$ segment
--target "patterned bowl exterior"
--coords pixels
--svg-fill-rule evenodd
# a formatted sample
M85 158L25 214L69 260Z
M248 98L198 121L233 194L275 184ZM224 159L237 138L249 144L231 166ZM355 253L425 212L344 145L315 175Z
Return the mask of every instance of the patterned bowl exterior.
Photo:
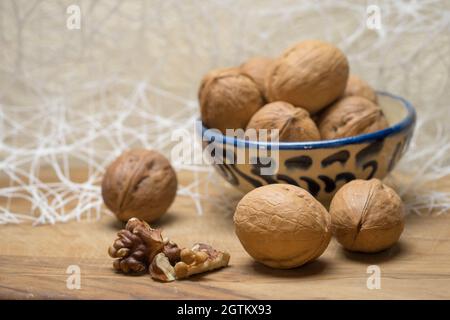
M248 161L244 164L232 163L238 151L245 153L247 160L251 155L250 149L264 146L270 151L271 143L262 143L254 141L246 141L231 137L221 136L209 136L205 127L202 128L203 138L203 148L213 143L216 150L222 150L224 158L229 159L222 164L214 164L218 172L231 184L246 193L265 184L278 183L287 183L299 186L307 190L323 204L328 205L336 191L346 183L354 179L369 179L374 178L383 179L394 167L406 150L413 133L416 116L415 110L409 102L402 98L388 93L378 92L379 97L395 100L401 104L405 117L391 127L372 133L341 139L299 143L283 142L278 144L278 153L276 157L272 157L272 161L278 158L278 171L272 175L262 175L260 170L264 167L258 159L253 159L254 165Z

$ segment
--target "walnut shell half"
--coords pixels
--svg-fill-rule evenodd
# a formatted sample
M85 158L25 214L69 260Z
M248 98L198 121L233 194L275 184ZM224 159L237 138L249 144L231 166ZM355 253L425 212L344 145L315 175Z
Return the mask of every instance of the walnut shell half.
M297 106L303 107L312 114L319 111L342 95L345 89L349 72L349 65L346 57L341 50L330 44L321 41L313 40L308 40L300 43L292 47L286 51L274 63L266 79L266 84L269 101L285 101Z
M266 105L256 112L250 120L247 126L247 130L252 129L260 130L261 129L273 130L275 129L279 130L279 141L311 141L320 140L320 135L317 127L313 120L310 117L308 112L304 109L299 107L295 107L287 102L277 101ZM266 137L270 137L269 132Z
M274 268L292 268L300 266L319 257L328 246L331 236L331 220L327 211L312 195L302 188L286 184L270 184L253 190L244 196L238 204L234 215L235 231L245 250L257 261Z
M344 185L335 195L331 202L330 209L333 233L340 244L345 248L352 251L367 252L377 252L388 248L397 242L404 228L404 210L402 202L400 198L393 189L385 185L379 179L372 179L367 181L363 180L354 180Z
M177 189L177 180L175 172L167 159L161 154L152 150L135 149L122 153L107 169L104 175L102 183L102 195L105 205L116 215L119 220L124 221L134 217L150 222L154 221L164 214L172 203L175 197Z
M202 122L209 128L216 128L226 135L226 129L234 129L245 128L249 120L258 109L264 104L264 100L262 92L253 79L238 68L228 68L210 71L203 79L199 91L199 97Z
M372 102L365 98L356 96L349 96L341 99L334 104L323 111L319 117L318 122L318 126L322 139L334 139L359 135L376 131L383 129L389 126L389 125L380 107L376 105Z

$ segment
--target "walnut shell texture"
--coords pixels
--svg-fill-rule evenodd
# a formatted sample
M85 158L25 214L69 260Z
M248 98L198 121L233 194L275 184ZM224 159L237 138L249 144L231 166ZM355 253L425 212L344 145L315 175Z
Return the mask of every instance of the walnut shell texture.
M116 215L119 220L124 221L134 217L150 222L154 221L164 214L172 203L175 197L177 189L177 181L176 174L169 162L162 154L152 150L137 149L133 149L125 152L109 165L104 175L102 183L102 195L105 205Z
M261 57L257 56L259 57L254 57L248 60L241 65L240 68L243 72L251 76L260 89L263 93L266 98L267 96L265 85L265 79L273 63L274 59L266 57Z
M199 91L199 97L202 122L209 128L215 128L219 130L223 133L226 133L226 129L232 129L245 128L249 120L253 115L264 103L263 94L253 79L238 68L228 68L210 71L203 79Z
M277 101L268 104L264 106L254 114L247 125L247 129L266 129L270 130L277 129L279 130L279 141L311 141L320 140L320 134L318 128L305 109L299 107L295 107L287 102ZM270 133L266 136L270 137Z
M330 44L316 40L306 40L290 48L276 60L267 76L266 81L267 92L269 101L286 101L296 106L303 107L311 113L317 112L337 99L343 94L346 86L349 72L349 65L346 57L342 51Z
M376 104L378 103L377 95L370 85L365 81L357 76L353 74L351 74L348 79L347 85L344 94L344 96L358 96L363 97L367 99Z
M238 204L234 215L235 231L245 250L256 260L270 267L286 269L300 266L319 257L328 246L331 236L331 219L326 209L310 194L302 188L286 184L270 184L253 190L244 196Z
M331 106L324 110L321 114L317 123L321 136L323 140L355 136L358 135L377 131L388 127L389 125L380 107L375 104L366 98L355 96L349 96L341 99Z
M344 185L336 194L332 200L330 207L333 234L341 245L348 250L368 253L381 251L390 247L397 242L404 228L404 208L401 200L394 190L387 186L377 179L369 180L354 180Z

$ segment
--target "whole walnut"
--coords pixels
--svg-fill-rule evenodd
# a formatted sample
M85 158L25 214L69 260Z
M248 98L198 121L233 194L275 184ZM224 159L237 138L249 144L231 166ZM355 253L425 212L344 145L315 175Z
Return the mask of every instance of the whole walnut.
M292 268L300 266L319 257L328 246L331 236L331 220L327 211L314 197L305 190L296 186L285 184L271 184L254 189L244 196L238 204L234 215L235 231L245 250L257 261L274 268Z
M344 92L344 96L358 96L363 97L367 99L376 104L377 104L377 96L375 92L372 88L367 82L355 75L351 74L348 79L347 85L345 90Z
M269 101L285 101L297 106L303 107L311 113L315 113L331 103L341 96L344 92L347 82L349 71L349 65L346 56L337 48L330 44L316 40L308 40L300 43L292 47L286 51L274 63L266 79L266 84Z
M287 102L278 101L267 104L254 114L247 125L247 129L266 129L270 130L277 129L279 130L279 141L309 141L320 140L320 135L317 127L313 120L310 117L308 112L304 109L299 107L295 107ZM269 132L266 137L270 138Z
M333 233L339 243L345 248L352 251L365 252L377 252L389 248L397 242L404 228L404 208L401 200L394 190L387 186L377 179L366 180L354 180L344 185L335 195L331 202L330 209Z
M134 217L150 222L154 221L164 214L172 203L175 197L177 189L177 178L175 172L169 162L164 156L154 150L133 149L123 153L112 163L108 167L104 175L102 183L102 196L105 204L116 216L119 220L124 221Z
M321 113L317 122L321 137L325 140L332 139L355 136L380 130L388 127L389 125L380 107L369 100L365 98L356 96L349 96L341 99L331 106L326 109Z
M265 79L273 63L274 59L265 57L254 57L241 64L240 68L243 72L251 76L260 89L263 93L267 99L267 95L265 85Z
M203 79L199 91L199 98L201 110L201 117L204 124L209 128L215 128L219 130L223 133L226 133L226 129L232 129L245 128L250 118L264 103L263 95L260 89L253 79L238 68L228 68L210 71Z

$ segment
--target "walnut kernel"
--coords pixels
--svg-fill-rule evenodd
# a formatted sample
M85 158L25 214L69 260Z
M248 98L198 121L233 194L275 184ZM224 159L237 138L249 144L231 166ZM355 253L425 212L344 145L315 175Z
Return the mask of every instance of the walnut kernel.
M118 237L113 244L108 250L108 254L115 259L113 262L113 268L117 271L124 273L142 273L148 270L152 278L160 281L167 282L188 277L192 275L217 269L228 265L230 256L227 252L223 252L216 250L209 245L200 243L196 244L190 249L180 249L177 244L162 236L162 230L152 228L144 221L132 217L127 223L125 229L118 231Z
M157 254L151 263L149 268L149 272L152 278L161 281L166 282L175 281L175 269L171 264L168 257L164 253L160 252L162 253Z
M227 252L223 252L216 250L209 245L203 244L196 244L190 249L184 248L186 249L181 250L180 257L181 261L176 264L174 268L176 277L178 279L182 279L190 276L196 274L210 271L227 266L229 262L230 256Z
M108 253L111 257L117 259L112 263L115 270L125 273L141 273L147 270L149 264L157 254L163 250L164 244L160 229L153 229L144 221L133 218L127 222L125 229L119 231L117 235L118 237L114 242L112 246L108 248Z

